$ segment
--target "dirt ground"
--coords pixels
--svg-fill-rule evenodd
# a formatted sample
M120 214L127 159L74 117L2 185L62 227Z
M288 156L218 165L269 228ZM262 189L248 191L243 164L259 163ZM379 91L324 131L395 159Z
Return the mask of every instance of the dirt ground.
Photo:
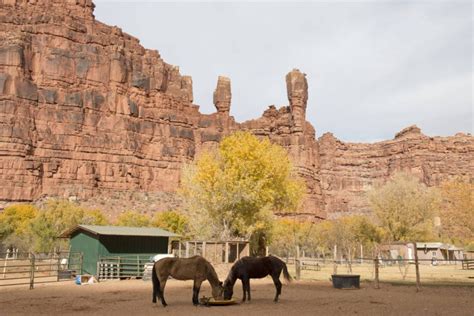
M275 292L271 279L251 280L252 301L232 306L194 307L191 302L192 292L192 282L186 281L168 280L165 292L168 305L165 309L159 304L152 304L151 283L140 280L110 281L92 285L77 286L71 281L36 286L35 290L28 290L27 286L0 288L0 315L136 315L247 315L346 315L350 314L367 315L474 315L474 287L425 287L418 294L414 286L394 286L382 283L380 290L373 289L371 283L362 283L360 290L338 290L331 287L330 281L294 281L288 285L284 285L280 302L275 304L272 300ZM201 290L200 296L210 296L210 287L206 281ZM237 298L242 296L240 281L234 289L234 294Z

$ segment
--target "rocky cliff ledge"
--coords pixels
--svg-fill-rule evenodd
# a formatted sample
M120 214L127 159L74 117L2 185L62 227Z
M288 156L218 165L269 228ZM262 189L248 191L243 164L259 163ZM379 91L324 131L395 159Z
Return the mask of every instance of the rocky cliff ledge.
M289 106L278 108L270 106L260 118L238 124L231 115L231 82L229 78L219 76L214 94L215 113L205 116L193 102L192 78L180 74L178 67L167 64L157 51L144 49L137 39L123 32L120 28L108 26L94 19L92 0L0 0L0 202L35 201L46 196L57 196L87 201L102 197L122 195L127 198L133 192L171 196L178 186L181 166L192 161L201 150L215 146L223 136L237 130L248 130L259 136L266 136L287 149L298 172L305 180L309 188L301 215L322 217L343 212L368 211L364 190L376 181L386 179L397 170L410 170L431 186L454 175L473 179L474 141L472 136L461 134L451 137L426 137L415 126L402 131L393 140L370 144L343 143L328 133L316 140L314 128L305 119L307 103L307 81L305 75L296 69L286 75ZM158 199L152 209L164 208Z

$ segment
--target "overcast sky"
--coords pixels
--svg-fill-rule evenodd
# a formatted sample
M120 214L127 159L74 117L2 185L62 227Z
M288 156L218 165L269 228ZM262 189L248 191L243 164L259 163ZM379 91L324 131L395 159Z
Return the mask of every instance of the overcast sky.
M307 119L315 126L317 137L328 131L344 141L364 142L390 139L403 128L416 123L427 136L452 135L458 132L473 132L473 71L472 66L473 10L471 1L381 1L273 2L269 1L249 2L201 2L123 1L95 0L95 17L105 23L121 27L126 32L139 38L144 47L158 50L166 62L180 67L181 74L193 76L194 103L200 105L202 114L215 112L211 98L219 75L231 77L233 98L230 112L239 122L259 117L269 105L287 105L285 74L295 67L307 74L309 89Z

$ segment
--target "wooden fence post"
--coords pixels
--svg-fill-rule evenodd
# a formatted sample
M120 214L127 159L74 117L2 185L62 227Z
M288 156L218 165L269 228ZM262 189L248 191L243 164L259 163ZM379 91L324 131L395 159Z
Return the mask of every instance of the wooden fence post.
M35 264L35 257L33 253L30 253L30 289L31 291L34 287L34 282Z
M333 274L336 275L337 273L337 245L334 245L333 256L333 264L334 262L333 270Z
M59 283L60 277L60 272L61 268L60 263L61 260L59 255L58 254L57 263L57 280Z
M226 240L225 245L225 263L229 263L229 244Z
M83 254L81 251L80 256L80 273L82 276L83 272Z
M9 255L10 251L8 248L7 250L4 263L3 272L3 278L5 278L6 274L7 262L9 258Z
M187 240L185 244L186 245L185 248L186 246L185 253L185 258L188 258L189 256L189 244L190 244Z
M300 263L301 265L300 258L300 248L298 244L296 247L295 270L296 274L296 279L299 280L300 280L301 275L301 268Z
M416 276L416 284L417 292L421 291L420 275L419 270L419 264L417 251L417 247L415 242L413 243L414 249L415 266Z
M380 288L379 283L379 261L377 256L374 260L374 264L375 278L375 288L378 289Z

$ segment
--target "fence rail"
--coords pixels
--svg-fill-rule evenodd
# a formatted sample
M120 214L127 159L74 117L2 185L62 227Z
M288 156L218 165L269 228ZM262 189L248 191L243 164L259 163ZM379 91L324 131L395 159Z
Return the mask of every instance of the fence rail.
M470 260L467 259L462 261L462 269L469 270L474 270L474 259Z
M356 258L352 260L336 260L325 258L292 257L282 258L287 264L290 271L294 271L293 275L298 279L326 280L331 279L333 274L351 274L360 275L360 279L371 282L375 288L379 287L379 283L406 284L416 284L419 290L422 284L439 284L470 285L474 286L474 260L443 260L421 259L395 259L373 258Z
M0 286L29 285L30 289L33 289L35 284L55 282L71 279L74 275L82 273L82 253L78 253L62 252L63 253L45 254L21 253L0 253Z

